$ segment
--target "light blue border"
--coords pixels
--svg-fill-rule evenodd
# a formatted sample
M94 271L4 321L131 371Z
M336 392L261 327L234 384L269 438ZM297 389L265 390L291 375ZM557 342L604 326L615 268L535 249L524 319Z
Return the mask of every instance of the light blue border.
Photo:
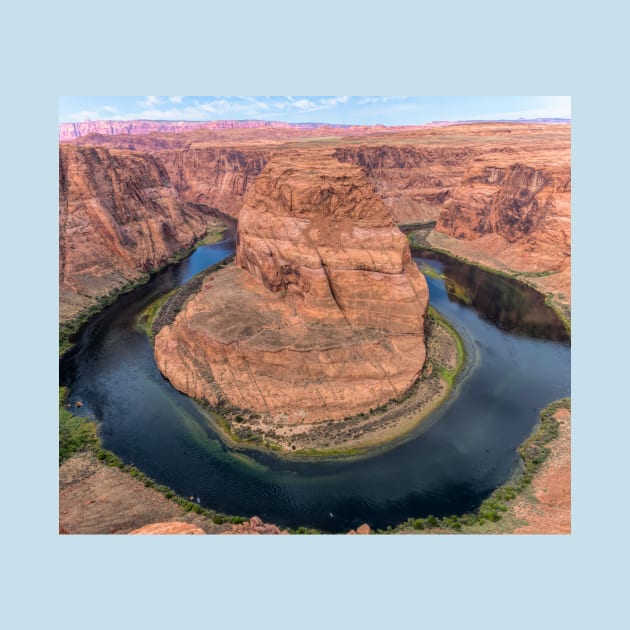
M5 372L3 538L4 616L12 628L174 628L195 624L239 628L373 628L419 626L490 628L558 628L597 621L598 627L619 627L624 576L616 574L626 542L625 495L614 487L625 473L628 404L618 396L627 389L625 310L618 312L620 300L626 296L626 267L617 254L628 250L626 95L610 93L625 82L622 20L600 3L579 23L581 8L563 3L450 3L433 7L395 2L322 2L301 7L291 2L240 3L238 7L153 2L145 7L114 1L102 5L69 2L8 8L5 13L3 121L8 142L2 147L5 258L4 313ZM572 94L574 118L573 184L573 382L574 534L569 537L219 537L193 538L59 537L57 531L56 403L57 355L57 95L62 94L198 93L215 94L349 93L354 94L453 94L499 93ZM614 301L602 309L596 299Z

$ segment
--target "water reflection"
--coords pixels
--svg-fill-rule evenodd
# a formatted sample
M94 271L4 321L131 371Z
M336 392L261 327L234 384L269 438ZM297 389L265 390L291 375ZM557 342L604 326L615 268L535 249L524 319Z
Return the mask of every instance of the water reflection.
M442 276L449 301L475 309L482 318L494 324L505 331L529 337L554 341L569 341L569 336L562 322L546 304L542 295L523 283L479 269L434 252L422 251L420 258L433 261Z

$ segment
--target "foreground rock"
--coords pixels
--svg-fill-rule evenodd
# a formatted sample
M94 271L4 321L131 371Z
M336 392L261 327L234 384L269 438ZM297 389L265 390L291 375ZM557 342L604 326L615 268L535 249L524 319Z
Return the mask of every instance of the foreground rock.
M406 239L394 224L381 199L374 192L360 169L327 157L314 160L307 154L282 155L269 162L248 195L240 215L236 264L207 277L199 293L190 298L172 324L165 326L155 337L155 355L159 368L179 390L215 405L220 403L260 413L272 422L307 423L345 418L378 406L404 393L419 378L425 359L424 322L428 301L427 283L411 259Z
M206 532L199 527L191 524L177 521L174 522L158 523L147 525L129 532L129 534L136 535L204 535Z
M86 452L77 454L65 461L59 468L59 532L66 534L125 534L135 531L139 533L165 533L169 532L136 531L145 529L147 525L157 528L157 524L163 524L159 529L181 529L185 524L206 533L222 533L230 526L215 524L210 517L188 512L153 488L145 487L144 483L120 470L99 461L93 453ZM171 533L192 533L191 529Z
M287 535L289 531L282 530L276 525L263 522L259 517L255 516L243 523L233 525L231 529L225 532L226 535Z
M367 524L365 523L361 525L355 530L353 529L348 532L349 535L368 535L372 533L371 527Z

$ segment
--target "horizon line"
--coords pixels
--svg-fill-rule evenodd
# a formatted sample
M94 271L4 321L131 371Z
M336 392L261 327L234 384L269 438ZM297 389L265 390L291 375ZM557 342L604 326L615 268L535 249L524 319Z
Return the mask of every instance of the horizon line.
M367 124L363 123L328 123L316 121L293 122L255 118L238 118L203 120L168 119L136 118L123 119L101 118L70 122L71 121L58 122L58 125L73 125L100 122L120 123L139 122L147 122L158 123L162 122L190 124L206 124L226 122L257 122L271 125L276 124L283 124L295 126L312 125L335 127L418 127L436 124L446 124L510 122L554 121L571 122L572 117L552 116L540 116L529 118L522 117L516 118L477 119L435 120L423 123L390 125L382 123Z

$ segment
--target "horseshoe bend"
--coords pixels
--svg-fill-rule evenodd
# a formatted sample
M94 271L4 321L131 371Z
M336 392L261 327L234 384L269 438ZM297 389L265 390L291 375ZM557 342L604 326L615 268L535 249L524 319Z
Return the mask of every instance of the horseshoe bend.
M570 531L569 435L571 276L571 125L568 119L423 123L421 111L399 125L246 121L93 121L61 124L59 162L60 465L68 466L70 485L60 485L60 531L65 533L129 531L175 518L213 532L256 517L291 532L347 532L368 524L374 533L552 531ZM173 505L174 511L100 473L110 466ZM349 96L348 106L363 124L361 99Z
M176 388L197 399L255 412L271 424L307 424L325 420L336 421L375 408L404 394L418 379L426 358L424 327L428 303L428 285L411 258L408 243L359 167L338 162L335 158L298 154L283 154L270 160L245 198L239 219L235 263L207 276L198 292L189 297L171 324L164 326L155 337L155 356L159 368Z

